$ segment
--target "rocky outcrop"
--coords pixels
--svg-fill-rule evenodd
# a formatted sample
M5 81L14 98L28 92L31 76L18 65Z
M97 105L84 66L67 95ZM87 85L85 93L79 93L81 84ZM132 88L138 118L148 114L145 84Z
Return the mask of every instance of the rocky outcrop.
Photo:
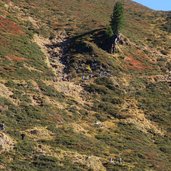
M48 44L45 44L48 53L50 58L49 59L51 65L54 69L56 72L57 77L55 78L60 81L68 78L65 72L65 67L67 58L66 53L68 49L68 47L70 43L67 33L64 31L58 31L54 37L50 37L49 42Z

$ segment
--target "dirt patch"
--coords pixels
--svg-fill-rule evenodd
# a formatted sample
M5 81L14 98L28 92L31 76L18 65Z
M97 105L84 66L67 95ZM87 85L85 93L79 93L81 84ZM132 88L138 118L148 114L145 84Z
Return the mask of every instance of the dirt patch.
M81 86L77 85L73 84L75 83L69 82L60 82L57 84L53 86L58 90L58 91L63 92L67 95L74 96L78 96L78 93L79 95L82 90L83 90Z
M120 77L120 80L123 86L127 87L131 84L130 83L132 80L133 79L131 75L125 75L122 77Z
M94 156L90 156L82 155L77 153L71 152L63 152L63 155L65 159L66 157L70 159L73 163L73 164L78 163L76 164L81 164L87 166L90 170L95 171L106 171L106 169L103 165L101 161L101 158Z
M40 36L36 34L33 36L33 42L37 44L38 45L45 56L46 57L45 60L46 63L49 68L52 68L50 63L49 60L49 56L48 51L45 45L50 43L50 40ZM55 73L55 72L53 69L54 73Z
M14 145L14 142L11 137L10 137L4 133L0 133L0 153L5 152L7 152L13 149Z
M114 130L118 128L117 127L116 121L108 120L109 121L102 122L102 127L107 128L105 129L110 129Z
M9 19L5 18L1 16L0 17L0 30L3 30L4 32L16 35L20 35L24 34L24 33L21 28L20 26L19 26L14 22Z
M77 133L81 133L85 135L85 136L92 137L93 137L93 133L92 135L93 132L89 129L92 129L87 125L89 124L83 123L71 123L70 127L71 126L73 130L73 131Z
M70 153L69 156L69 158L71 158L70 160L74 161L73 162L73 164L78 163L84 165L86 165L90 170L95 171L106 171L106 169L103 165L100 159L101 158L99 158L95 156L86 156L78 154L75 153L75 154Z
M78 103L82 104L86 103L85 102L82 97L81 94L83 90L83 88L79 85L74 84L76 83L65 81L59 81L59 83L58 81L55 85L54 82L46 82L47 85L55 86L53 87L58 91L63 93L67 96L69 96L75 99Z
M143 110L139 109L138 104L138 102L134 99L127 99L122 107L121 111L126 111L126 113L125 115L129 118L125 119L125 123L130 123L136 126L136 128L144 132L145 133L151 132L151 131L155 133L160 135L164 135L164 131L159 128L156 124L147 119L145 115Z
M18 57L14 55L8 55L4 57L10 61L19 62L27 61L28 59L22 57Z
M57 158L57 159L62 161L68 159L71 161L72 161L73 165L77 163L77 164L81 164L87 166L90 170L95 171L106 171L106 170L101 161L101 158L94 156L89 156L80 154L76 152L62 150L60 149L53 149L50 147L46 145L39 144L36 148L37 151L43 154L49 155Z
M86 162L85 162L88 167L94 171L106 171L106 169L102 164L102 163L99 158L94 156L91 156L87 158Z
M30 16L27 17L29 18L23 18L27 21L30 21L32 24L34 28L39 29L38 21L37 21L33 18Z
M11 95L13 95L13 92L8 89L5 85L0 83L0 95L1 97L10 98Z
M4 171L5 167L5 166L1 164L0 165L0 169L3 169Z

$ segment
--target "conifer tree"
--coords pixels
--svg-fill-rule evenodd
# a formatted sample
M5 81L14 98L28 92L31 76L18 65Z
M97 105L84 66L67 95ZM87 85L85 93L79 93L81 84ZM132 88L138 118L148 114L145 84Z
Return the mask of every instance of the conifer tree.
M113 13L111 19L110 26L112 30L113 34L114 35L118 35L123 26L124 22L124 8L122 3L120 2L116 2L115 7L114 5Z

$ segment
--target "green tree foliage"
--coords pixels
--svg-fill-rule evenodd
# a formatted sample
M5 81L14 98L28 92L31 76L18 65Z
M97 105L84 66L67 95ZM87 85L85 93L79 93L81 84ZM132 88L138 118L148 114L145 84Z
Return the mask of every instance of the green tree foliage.
M106 30L106 33L109 38L113 36L113 31L111 27L112 26L108 26Z
M120 30L122 29L124 22L124 8L122 3L120 2L116 2L115 7L114 5L113 13L111 19L110 26L112 30L113 34L114 35L118 35Z

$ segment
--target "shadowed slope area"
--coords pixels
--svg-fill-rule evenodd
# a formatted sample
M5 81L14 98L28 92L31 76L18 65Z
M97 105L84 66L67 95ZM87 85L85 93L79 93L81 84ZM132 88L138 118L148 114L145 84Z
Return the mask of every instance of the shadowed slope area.
M168 20L168 13L153 11L129 0L125 0L125 26L122 32L122 43L117 45L115 54L110 54L105 51L105 43L106 39L105 28L109 22L115 0L65 0L61 1L55 0L17 0L13 1L3 0L0 4L0 112L0 127L5 126L5 130L0 130L0 170L35 171L45 170L50 171L63 170L72 171L86 171L141 170L168 171L171 166L171 101L170 97L171 93L170 85L171 81L169 72L171 68L170 62L171 46L171 36L166 27Z

